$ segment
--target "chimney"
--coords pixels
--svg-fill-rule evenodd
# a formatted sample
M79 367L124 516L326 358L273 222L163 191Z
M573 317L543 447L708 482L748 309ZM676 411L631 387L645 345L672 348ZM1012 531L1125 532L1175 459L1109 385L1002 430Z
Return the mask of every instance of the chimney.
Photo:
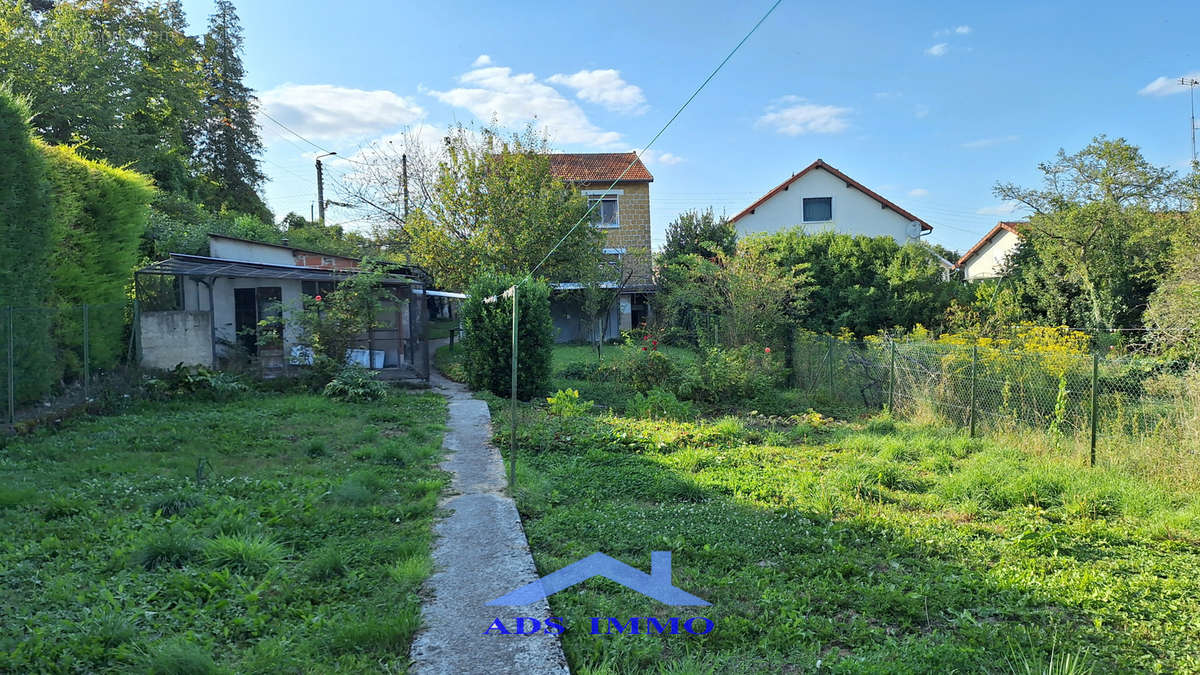
M672 575L672 566L671 559L673 554L669 551L652 551L651 556L651 570L650 574L651 578L654 582L668 585L672 585L671 579Z

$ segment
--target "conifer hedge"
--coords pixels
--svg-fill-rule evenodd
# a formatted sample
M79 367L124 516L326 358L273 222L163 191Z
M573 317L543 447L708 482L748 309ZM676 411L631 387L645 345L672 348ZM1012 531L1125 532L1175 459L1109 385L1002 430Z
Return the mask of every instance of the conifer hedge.
M465 334L463 343L467 384L474 390L487 390L506 398L511 394L512 300L501 298L492 303L483 302L487 298L500 295L523 277L513 275L485 273L473 279L461 311ZM549 388L554 332L550 311L549 288L544 281L527 281L519 287L518 344L518 397L524 401L545 394Z
M54 331L59 354L59 371L71 375L78 371L83 335L83 304L95 306L89 313L89 341L91 365L96 368L112 368L125 351L127 325L125 307L134 270L139 262L139 246L145 230L154 189L148 176L81 157L73 148L40 144L47 160L53 200L52 250L50 264L53 286L52 303L59 308Z
M27 102L14 96L7 86L0 84L0 232L0 398L7 395L7 348L10 337L8 332L10 307L11 316L14 371L13 378L17 401L36 400L48 391L53 380L53 348L50 336L50 314L43 309L50 301L53 289L50 267L52 217L51 190L44 154L35 144L28 124L31 114Z

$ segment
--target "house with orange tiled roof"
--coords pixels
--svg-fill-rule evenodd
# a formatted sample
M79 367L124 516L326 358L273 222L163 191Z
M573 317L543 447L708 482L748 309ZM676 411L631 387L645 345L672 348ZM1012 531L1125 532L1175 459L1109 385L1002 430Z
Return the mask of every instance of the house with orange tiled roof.
M818 159L801 171L791 176L733 217L731 221L742 235L760 232L772 233L800 226L809 232L832 231L843 234L873 236L891 236L900 244L919 239L932 231L931 225L822 160Z
M551 171L558 178L580 190L591 207L591 226L602 231L605 237L603 252L606 266L612 270L612 287L621 290L604 329L605 339L619 336L619 332L640 325L649 318L648 296L655 291L651 262L650 184L655 179L634 152L622 153L570 153L549 155ZM577 305L566 301L552 303L552 311L560 342L586 338L589 328L583 324ZM579 288L579 284L557 284L560 290Z
M975 281L1002 277L1008 269L1012 255L1017 251L1021 240L1020 228L1028 223L1021 222L999 222L958 260L955 267L960 270L965 281Z

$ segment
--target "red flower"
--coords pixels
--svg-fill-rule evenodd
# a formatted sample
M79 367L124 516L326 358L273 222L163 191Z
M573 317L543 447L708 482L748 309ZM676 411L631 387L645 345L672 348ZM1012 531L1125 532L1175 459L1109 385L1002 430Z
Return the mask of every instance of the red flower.
M647 348L646 347L642 347L642 351L647 351Z
M652 342L652 345L657 346L658 342L656 340Z
M649 340L650 338L650 336L648 335L644 335L643 340Z
M317 302L321 302L322 300L322 296L320 295L316 295L314 299Z
M765 349L764 347L764 352L769 354L771 351L770 347L766 347Z

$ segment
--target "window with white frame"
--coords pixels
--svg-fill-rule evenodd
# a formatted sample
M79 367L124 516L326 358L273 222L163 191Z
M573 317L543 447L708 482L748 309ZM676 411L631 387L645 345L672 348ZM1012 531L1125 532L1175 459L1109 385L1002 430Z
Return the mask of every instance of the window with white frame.
M593 226L601 228L619 228L618 196L614 195L595 195L588 198L588 206L591 210L590 217Z
M823 222L832 220L832 197L821 197L819 198L803 198L803 222Z

